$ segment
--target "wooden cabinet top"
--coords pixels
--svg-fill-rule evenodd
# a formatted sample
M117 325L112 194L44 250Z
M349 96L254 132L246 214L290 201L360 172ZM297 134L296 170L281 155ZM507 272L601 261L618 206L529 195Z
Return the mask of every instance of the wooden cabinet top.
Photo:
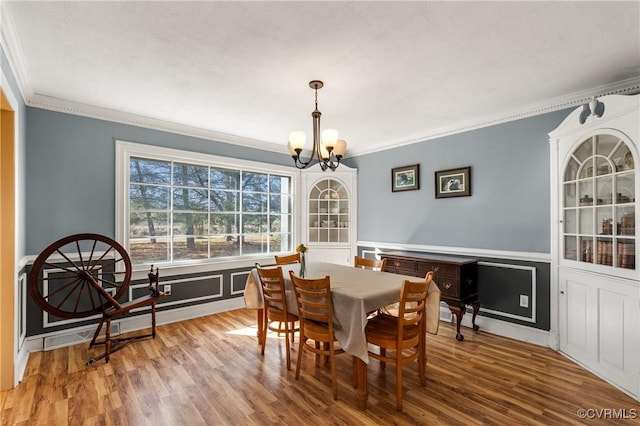
M381 258L390 258L411 260L420 261L428 261L446 264L463 265L472 263L476 263L478 259L458 257L456 256L439 255L415 253L397 252L384 252L379 254Z

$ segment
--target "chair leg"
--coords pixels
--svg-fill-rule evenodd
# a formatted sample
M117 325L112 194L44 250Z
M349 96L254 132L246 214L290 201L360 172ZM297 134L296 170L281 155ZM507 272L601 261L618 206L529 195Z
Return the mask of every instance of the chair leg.
M420 381L422 386L426 386L426 359L425 346L424 344L419 346L419 351L420 351L418 355L419 371Z
M302 363L302 355L306 338L304 338L301 334L299 337L299 345L296 369L295 379L297 380L299 379L301 363Z
M380 355L384 357L386 356L386 348L381 347L380 350ZM380 361L380 366L381 370L385 370L386 366L386 364L384 361Z
M267 336L267 335L269 328L269 323L268 319L266 315L266 309L265 311L263 321L263 328L261 334L261 355L264 355L265 351Z
M290 330L289 327L289 323L290 322L286 321L284 322L285 332L286 353L287 370L291 370L290 348L289 335Z
M291 335L291 343L294 343L295 334L294 329L295 331L295 321L291 321L290 327Z
M329 358L331 371L332 381L333 399L337 401L337 378L334 347L334 342L328 342L329 350L330 351L328 356Z
M402 391L402 353L403 352L399 351L397 356L396 363L396 384L397 410L401 412L403 408Z

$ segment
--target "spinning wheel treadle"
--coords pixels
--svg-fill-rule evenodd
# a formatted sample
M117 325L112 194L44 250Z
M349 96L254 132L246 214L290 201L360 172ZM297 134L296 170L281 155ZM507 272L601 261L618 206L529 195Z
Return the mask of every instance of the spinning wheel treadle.
M151 294L123 303L118 302L127 293L132 273L131 261L127 252L119 243L102 235L86 233L67 236L49 245L35 260L29 276L29 291L36 304L46 312L64 319L89 317L95 315L102 314L102 318L89 346L105 344L105 353L88 361L88 365L104 357L108 363L110 353L120 348L122 344L146 337L155 337L155 321L156 301L167 296L158 290L158 270L154 274L152 265L149 275ZM136 308L151 305L152 323L152 331L148 334L126 338L111 338L111 321L113 317L125 314ZM97 339L105 323L105 339L99 342Z

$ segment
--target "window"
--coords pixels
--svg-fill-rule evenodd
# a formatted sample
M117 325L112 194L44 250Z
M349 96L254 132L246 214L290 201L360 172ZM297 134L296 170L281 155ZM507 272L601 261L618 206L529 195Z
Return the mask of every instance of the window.
M294 183L297 173L289 168L117 141L117 163L121 171L117 171L121 194L115 195L123 208L118 208L118 229L121 235L115 235L128 251L134 265L178 263L291 251L293 247L294 211Z

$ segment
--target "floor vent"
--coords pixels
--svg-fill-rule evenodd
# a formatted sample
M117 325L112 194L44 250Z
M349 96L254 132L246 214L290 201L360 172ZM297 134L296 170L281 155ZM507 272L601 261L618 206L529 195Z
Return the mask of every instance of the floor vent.
M440 312L440 317L439 317L441 321L450 322L454 321L453 320L453 314L448 310L441 309Z
M93 338L94 329L88 329L86 330L81 330L71 331L67 333L57 334L57 335L44 338L44 351L60 348L89 341ZM116 335L120 333L120 328L118 323L112 323L111 330L112 335ZM104 328L100 336L104 339Z

